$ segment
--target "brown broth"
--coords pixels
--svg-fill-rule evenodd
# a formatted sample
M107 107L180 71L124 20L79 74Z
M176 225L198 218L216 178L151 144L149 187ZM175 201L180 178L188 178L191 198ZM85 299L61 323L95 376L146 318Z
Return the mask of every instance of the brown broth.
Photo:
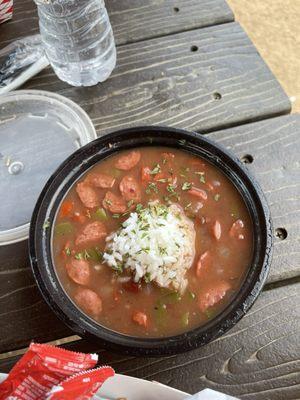
M240 194L227 177L218 169L210 163L181 150L155 147L138 149L142 157L137 165L129 171L122 171L115 168L115 164L120 156L131 152L121 152L97 164L82 177L79 182L85 181L90 175L99 173L114 176L116 181L112 189L93 188L101 202L100 207L88 208L84 206L76 191L77 182L67 194L62 204L63 210L57 213L53 238L53 259L60 282L73 301L76 293L84 287L71 280L66 271L66 266L75 256L87 259L91 276L87 287L97 293L102 301L102 312L97 315L89 315L102 325L118 332L135 336L162 337L178 334L204 324L223 310L240 288L251 263L253 243L252 223L246 206ZM184 207L187 215L193 219L196 232L196 253L193 265L188 272L188 288L182 297L175 293L151 283L142 282L139 286L120 283L119 278L128 276L128 271L119 276L116 272L96 258L96 253L89 250L96 247L103 252L105 244L105 238L84 246L75 246L75 240L86 225L98 218L95 213L97 209L102 208L102 202L107 189L120 197L119 182L126 174L137 179L142 190L142 204L146 206L150 200L158 200L165 205L167 196L173 201ZM158 193L146 194L145 183L141 182L141 167L148 167L152 170L156 164L160 165L163 173L168 177L177 177L177 185L176 192L181 196L178 202L166 189L168 183L156 182ZM199 302L212 290L217 289L220 282L225 282L230 288L222 299L204 311L199 309ZM208 198L204 201L181 189L183 182L193 183L195 187L206 191ZM128 216L113 218L110 212L106 211L108 218L104 223L109 234L115 231ZM196 275L198 258L209 250L209 265L200 273L201 278ZM233 223L238 220L242 220L244 224L242 231L243 239L232 237L230 233ZM148 319L146 327L133 321L133 313L137 311L145 313ZM218 241L213 234L213 225L216 220L220 222L222 234ZM175 155L174 161L164 163L162 153L171 152ZM195 213L195 205L199 201L204 205ZM203 172L202 176L194 172ZM72 232L68 232L70 227L72 224ZM86 248L89 253L83 253Z

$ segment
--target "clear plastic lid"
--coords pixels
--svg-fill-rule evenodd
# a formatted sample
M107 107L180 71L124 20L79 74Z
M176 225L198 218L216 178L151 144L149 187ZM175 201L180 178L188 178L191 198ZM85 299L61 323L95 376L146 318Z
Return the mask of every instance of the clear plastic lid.
M28 237L29 224L35 203L45 183L62 161L78 148L96 138L96 133L93 125L87 114L73 102L59 95L48 92L31 90L33 91L16 91L0 97L0 245L21 241Z

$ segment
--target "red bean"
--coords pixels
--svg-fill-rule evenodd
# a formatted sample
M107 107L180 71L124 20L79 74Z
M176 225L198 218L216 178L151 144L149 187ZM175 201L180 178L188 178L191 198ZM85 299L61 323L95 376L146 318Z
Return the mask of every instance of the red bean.
M126 171L131 169L139 163L141 157L141 153L138 151L133 151L129 153L120 157L117 161L115 165L116 168L122 170L126 170Z
M84 182L79 182L76 187L76 191L81 201L84 205L85 207L89 208L93 208L99 206L100 202L99 197L94 189L89 185Z
M126 204L123 198L114 194L114 193L108 191L105 196L104 200L103 201L103 207L109 210L110 212L115 213L124 213L126 210L127 209Z
M208 308L213 306L222 300L225 296L230 287L229 283L225 281L222 281L215 283L214 286L209 288L203 293L199 296L198 305L201 312L205 312Z
M121 194L125 199L127 201L131 201L131 200L137 203L141 201L141 191L138 183L136 179L131 176L128 175L123 177L121 181L119 186Z
M213 235L216 240L220 240L222 231L221 229L221 225L219 221L217 220L216 220L213 225L212 230Z
M101 222L97 221L90 223L84 228L82 232L77 238L75 242L76 245L80 245L88 243L86 242L98 241L107 236L107 233L105 225Z
M208 252L210 251L206 251L200 256L196 267L196 274L198 278L200 278L204 275L203 274L208 267L211 266L211 262L212 262L210 253Z
M147 316L144 312L136 311L135 313L134 311L132 318L134 322L141 326L147 327L147 324L148 320Z
M79 307L83 309L84 312L91 316L96 317L102 312L102 301L100 297L93 291L89 289L85 288L78 288L78 289L74 297L75 301Z
M230 237L241 240L245 239L244 238L244 222L240 219L239 219L235 221L231 227L229 233Z
M112 188L114 185L116 179L113 177L109 175L98 173L97 174L93 174L89 175L86 181L88 183L96 187L103 188Z
M88 284L90 280L90 270L88 261L84 260L81 260L73 259L68 263L66 265L66 269L69 276L73 281L81 285L88 285Z

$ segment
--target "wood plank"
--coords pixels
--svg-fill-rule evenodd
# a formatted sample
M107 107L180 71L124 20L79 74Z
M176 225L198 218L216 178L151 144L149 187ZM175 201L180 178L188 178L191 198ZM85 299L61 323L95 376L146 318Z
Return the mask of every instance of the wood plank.
M299 234L300 229L299 212L299 185L300 115L291 115L209 134L210 137L236 152L241 157L246 154L253 155L254 161L249 167L254 173L266 192L271 206L275 227L283 227L287 229L288 237L284 240L276 240L273 262L268 282L274 282L291 277L300 275L300 263ZM43 341L57 339L71 333L55 317L37 293L28 265L25 244L17 246L0 247L0 294L0 333L0 354L13 349L27 346L31 339L35 339Z
M45 341L72 334L70 330L54 315L42 298L33 277L28 257L27 240L19 243L0 247L0 349L0 353L11 350L24 347L24 342L27 345L30 340Z
M121 44L128 43L202 27L233 21L234 19L232 12L225 0L118 0L105 0L114 32L117 44ZM38 23L37 8L32 0L14 0L14 16L12 20L1 26L1 31L0 42L6 44L15 39L38 32Z
M88 88L74 88L63 82L59 81L51 70L47 69L27 83L23 88L32 89L40 89L54 91L72 99L83 107L91 117L100 135L113 130L136 125L157 124L181 127L205 132L290 112L290 102L275 78L261 58L245 33L237 23L229 23L212 27L195 30L165 37L123 46L118 51L118 64L111 77L103 84Z
M164 358L136 358L114 354L103 350L85 341L81 341L65 346L71 350L99 353L100 363L112 365L118 373L160 382L190 393L194 393L207 387L227 393L244 400L266 400L299 399L300 381L299 339L300 335L300 283L264 292L250 311L230 332L206 346L191 352ZM17 359L13 358L0 363L0 371L9 371Z

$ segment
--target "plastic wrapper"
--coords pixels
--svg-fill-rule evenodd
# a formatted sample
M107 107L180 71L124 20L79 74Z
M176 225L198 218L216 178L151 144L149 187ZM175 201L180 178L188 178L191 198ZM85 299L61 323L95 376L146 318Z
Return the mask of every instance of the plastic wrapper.
M105 381L110 377L114 376L114 370L110 367L104 366L102 367L88 371L79 373L67 379L61 383L57 386L53 388L47 398L47 400L88 400L92 398L100 388Z
M0 0L0 24L12 18L13 10L13 0Z
M45 54L40 35L37 34L17 40L0 50L0 94L3 94L20 86L33 76L49 65L49 62Z
M65 379L79 372L82 372L95 366L98 360L98 356L94 354L90 354L76 353L52 346L32 343L27 352L18 362L13 368L5 381L0 386L0 400L40 400L45 399L47 395L54 386L59 384Z

